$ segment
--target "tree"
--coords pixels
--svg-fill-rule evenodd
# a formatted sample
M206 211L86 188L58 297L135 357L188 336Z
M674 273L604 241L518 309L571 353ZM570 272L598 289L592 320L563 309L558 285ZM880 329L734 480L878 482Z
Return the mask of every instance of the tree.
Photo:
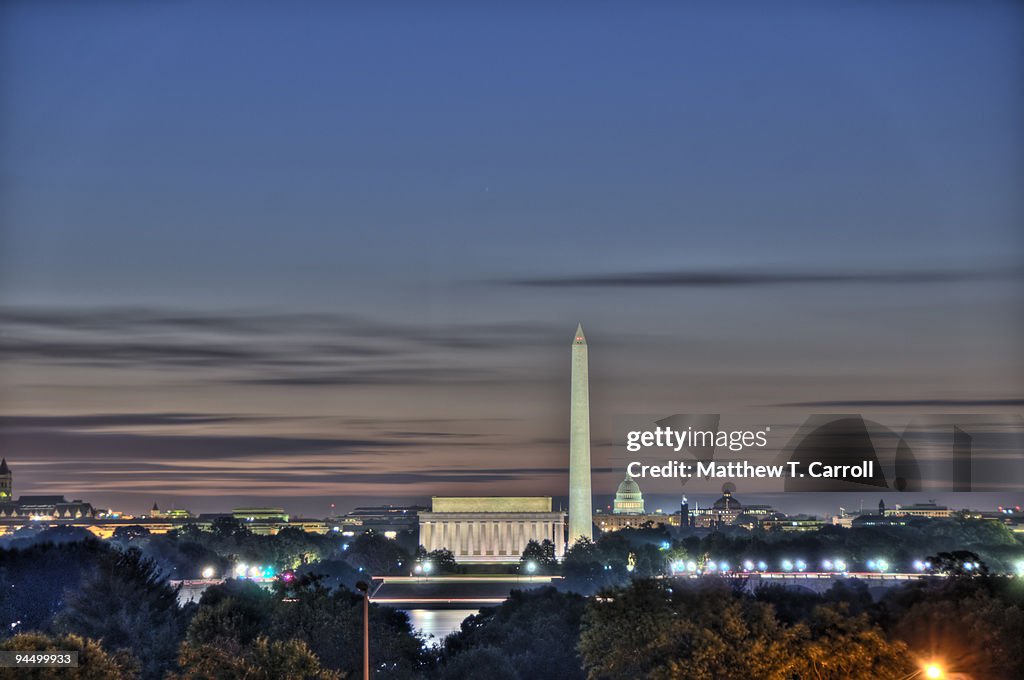
M108 545L92 538L86 541L65 543L57 545L48 543L30 545L24 549L0 550L0 637L27 630L49 630L55 617L65 605L67 594L79 591L82 583L93 571L99 560L113 551Z
M558 569L558 561L555 555L555 546L550 540L545 539L541 542L531 539L527 544L522 553L520 561L520 572L529 571L525 567L532 562L535 566L536 573L545 574L555 573Z
M410 557L396 542L372 531L367 531L359 536L351 543L346 555L346 560L354 567L372 575L383 575L403 573L408 573L410 562Z
M237 519L230 516L217 517L211 524L211 533L218 538L244 538L251 534L248 528Z
M613 590L589 602L583 618L580 651L590 680L643 677L655 680L744 680L751 678L770 680L812 679L817 680L895 680L913 670L905 644L887 640L882 630L873 624L866 615L851 616L845 604L818 605L807 619L788 626L776 617L773 607L719 581L701 581L696 585L639 579L630 586Z
M522 679L549 677L571 680L583 680L582 662L576 648L579 637L580 624L586 601L582 596L572 593L562 593L551 587L521 591L513 591L508 600L496 607L484 609L464 621L459 632L454 633L445 640L442 652L443 670L442 676L447 678L478 677L466 672L490 656L501 677L508 675L508 670Z
M115 529L112 536L112 540L125 544L150 536L151 532L146 528L140 525L131 525L127 526L120 526Z
M64 635L52 636L36 632L19 634L0 643L0 651L17 652L35 652L78 651L78 668L10 668L0 669L0 680L127 680L136 677L137 661L127 652L109 653L103 649L97 641L76 635Z
M766 680L788 680L790 634L775 620L770 606L739 596L725 585L717 582L704 582L692 588L662 581L637 580L628 587L613 590L589 603L583 617L580 650L590 680L642 677L658 680L746 680L751 677Z
M416 555L416 562L422 565L429 563L431 573L456 573L459 569L453 552L445 548L436 549L428 552L422 545L418 547Z
M583 594L591 594L603 588L625 584L629 579L629 573L626 568L630 550L629 541L611 534L601 537L598 543L586 538L578 539L568 550L562 564L562 571L565 578L564 587L569 590Z
M951 578L968 577L988 574L988 567L979 557L976 553L964 550L958 550L950 552L941 552L928 558L924 561L929 565L929 573L946 575Z
M887 640L882 630L870 622L867 615L851 616L845 603L816 606L809 624L796 627L797 643L792 657L797 677L825 680L875 680L881 678L902 678L916 669L904 642Z
M247 581L230 581L206 590L188 630L185 641L194 659L216 657L213 651L203 646L235 650L243 659L251 659L252 647L262 635L276 642L301 641L324 667L355 675L360 672L362 661L362 595L343 588L328 590L317 575L300 575L289 581L277 581L274 592L265 591L255 584ZM415 637L405 614L393 609L370 605L371 658L378 669L385 669L387 678L415 677L426 661L420 640ZM204 677L194 673L182 677Z
M480 677L481 670L486 669L487 680L521 680L522 676L516 671L508 657L501 651L492 647L475 647L453 658L440 669L439 676L442 680L474 680ZM561 677L553 675L548 677Z
M340 680L343 676L336 671L324 668L319 660L301 640L274 641L262 636L255 639L251 645L245 646L234 644L183 644L178 660L181 671L168 675L168 680Z
M194 647L207 643L234 643L238 645L248 645L271 627L277 602L276 595L247 580L229 580L221 584L207 588L203 594L197 611L187 629L186 642Z
M303 641L321 660L325 666L355 675L361 670L362 657L363 595L343 588L331 591L324 587L317 576L308 575L295 578L289 582L280 581L276 585L274 612L267 632L270 639L295 639ZM411 678L417 676L425 661L421 641L414 635L405 612L370 604L370 657L378 671L385 669L388 678Z
M178 645L183 636L186 615L178 606L177 590L163 581L156 566L135 548L124 552L111 552L102 557L92 578L85 582L81 590L70 597L65 609L56 620L56 626L65 631L102 640L106 649L131 651L140 661L142 678L159 679L174 664Z
M926 658L938 654L950 669L970 670L976 677L1004 679L1024 677L1024 594L1016 580L984 578L955 578L891 592L887 594L883 604L896 616L891 633L909 644L911 650Z

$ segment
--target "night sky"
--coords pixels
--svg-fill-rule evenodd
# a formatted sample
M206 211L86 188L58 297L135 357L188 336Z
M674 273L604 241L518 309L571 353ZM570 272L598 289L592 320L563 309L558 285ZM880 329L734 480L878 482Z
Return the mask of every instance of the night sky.
M371 500L399 502L449 494L566 495L570 341L582 321L591 347L595 494L611 494L623 472L612 446L614 419L621 414L695 412L798 412L1019 413L1024 402L1024 124L1024 11L1018 3L830 3L674 4L475 3L5 2L0 10L0 447L15 472L15 494L57 493L136 513L156 502L200 511L258 502L316 516ZM787 510L835 511L836 500L794 496L779 502ZM644 484L649 494L676 494L678 483Z

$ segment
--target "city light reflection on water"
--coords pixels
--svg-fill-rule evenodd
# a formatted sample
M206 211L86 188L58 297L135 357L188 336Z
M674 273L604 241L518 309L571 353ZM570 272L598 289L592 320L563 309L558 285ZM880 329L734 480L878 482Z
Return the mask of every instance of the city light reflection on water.
M441 610L419 609L403 610L409 615L411 624L417 634L421 636L428 645L439 645L448 634L459 630L462 622L469 616L479 613L479 609L449 609Z

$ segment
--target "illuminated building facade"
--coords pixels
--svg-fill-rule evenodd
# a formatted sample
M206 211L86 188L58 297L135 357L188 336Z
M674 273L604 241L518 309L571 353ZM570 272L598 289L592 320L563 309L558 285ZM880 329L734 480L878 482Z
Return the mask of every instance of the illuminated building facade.
M518 562L528 542L548 540L554 544L556 557L561 560L565 552L565 513L552 511L552 499L548 497L433 497L431 511L419 513L420 544L428 551L443 549L451 550L457 562Z

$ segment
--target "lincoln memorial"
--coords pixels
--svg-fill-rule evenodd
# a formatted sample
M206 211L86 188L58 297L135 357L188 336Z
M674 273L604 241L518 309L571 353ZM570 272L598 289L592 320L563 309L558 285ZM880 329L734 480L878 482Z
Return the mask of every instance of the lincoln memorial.
M529 540L542 541L546 538L554 544L556 557L561 560L565 551L564 526L566 515L562 512L552 512L552 497L433 497L431 511L419 513L420 542L427 551L445 548L451 551L458 562L518 562Z

